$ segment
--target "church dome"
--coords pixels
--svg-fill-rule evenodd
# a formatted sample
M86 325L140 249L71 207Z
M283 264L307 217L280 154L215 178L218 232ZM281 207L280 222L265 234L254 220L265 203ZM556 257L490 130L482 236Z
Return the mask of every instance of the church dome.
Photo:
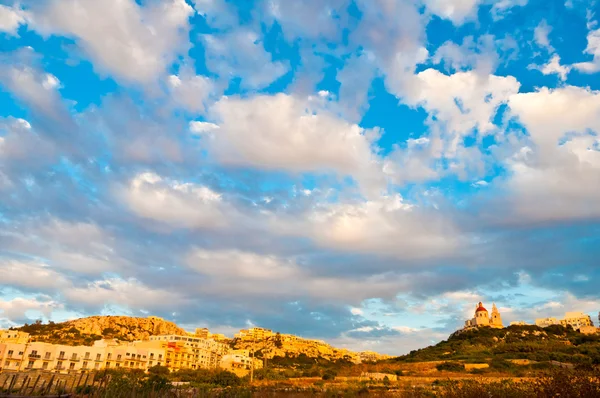
M484 305L480 302L479 302L477 307L476 312L487 312L487 309L482 306Z

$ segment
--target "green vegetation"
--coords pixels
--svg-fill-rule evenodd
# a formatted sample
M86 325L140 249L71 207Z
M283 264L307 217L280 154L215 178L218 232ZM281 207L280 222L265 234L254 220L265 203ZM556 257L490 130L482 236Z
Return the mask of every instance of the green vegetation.
M546 362L553 361L572 364L579 366L590 366L600 364L600 335L583 335L569 327L557 325L546 328L527 326L511 326L503 329L481 328L454 334L448 339L433 346L411 352L407 355L383 362L395 363L404 362L449 361L469 363L490 363L490 370L515 370L520 367L507 360L527 360L535 362Z
M67 322L61 323L55 323L51 321L47 324L43 324L41 320L37 320L34 324L26 324L17 328L11 328L11 330L18 330L24 332L29 333L35 341L41 341L55 344L74 345L93 345L94 341L106 338L115 338L121 340L129 340L127 336L120 335L115 329L110 328L106 328L102 331L102 335L92 334L84 334L76 328L71 326Z

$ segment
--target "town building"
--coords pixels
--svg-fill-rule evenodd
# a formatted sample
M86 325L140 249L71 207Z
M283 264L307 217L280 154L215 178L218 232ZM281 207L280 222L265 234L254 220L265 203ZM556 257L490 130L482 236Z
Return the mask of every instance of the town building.
M246 375L251 368L255 370L263 368L263 363L261 359L250 357L248 350L235 350L223 356L220 361L220 368L231 371L239 375Z
M541 327L546 327L560 324L560 323L556 318L552 317L547 317L549 318L539 318L535 320L535 322L536 326Z
M574 330L578 330L583 327L590 326L594 326L590 316L582 312L566 312L564 319L558 320L554 317L546 318L539 318L535 320L535 324L540 327L547 327L553 325L560 325L565 326L570 325Z
M487 310L480 301L476 306L475 311L474 318L466 321L465 324L464 329L468 329L482 327L503 328L501 316L494 303L491 316L490 316Z
M159 341L171 343L180 344L191 349L193 353L195 364L200 368L214 368L218 367L221 357L229 351L229 347L225 344L213 340L190 336L170 335L160 335L158 336L151 336L149 341Z
M510 326L524 326L528 324L524 321L512 321L511 323L510 321Z
M568 312L565 314L565 318L560 321L561 325L565 326L569 325L573 327L574 330L577 330L585 326L594 326L590 316L581 312Z

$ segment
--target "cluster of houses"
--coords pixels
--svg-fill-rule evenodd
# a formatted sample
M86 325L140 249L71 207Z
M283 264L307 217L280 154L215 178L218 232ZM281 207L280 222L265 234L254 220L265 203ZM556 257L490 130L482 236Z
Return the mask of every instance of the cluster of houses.
M0 331L0 369L11 371L37 370L64 373L92 371L123 368L128 369L140 369L145 371L154 366L164 366L173 371L184 369L203 369L220 368L244 374L251 368L257 369L262 367L262 361L250 357L249 352L232 350L226 343L190 334L186 336L176 335L165 335L151 336L148 340L129 342L123 342L112 339L96 340L92 346L73 346L32 341L28 333L14 330Z

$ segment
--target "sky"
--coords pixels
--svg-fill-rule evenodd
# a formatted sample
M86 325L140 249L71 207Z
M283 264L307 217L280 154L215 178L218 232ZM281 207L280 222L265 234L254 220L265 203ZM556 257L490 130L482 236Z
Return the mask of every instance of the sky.
M441 341L471 317L478 301L499 307L505 324L581 310L598 320L600 297L600 3L587 0L0 0L0 328L40 319L58 321L95 314L158 315L187 328L204 327L229 334L254 325L325 341L339 347L400 354Z

